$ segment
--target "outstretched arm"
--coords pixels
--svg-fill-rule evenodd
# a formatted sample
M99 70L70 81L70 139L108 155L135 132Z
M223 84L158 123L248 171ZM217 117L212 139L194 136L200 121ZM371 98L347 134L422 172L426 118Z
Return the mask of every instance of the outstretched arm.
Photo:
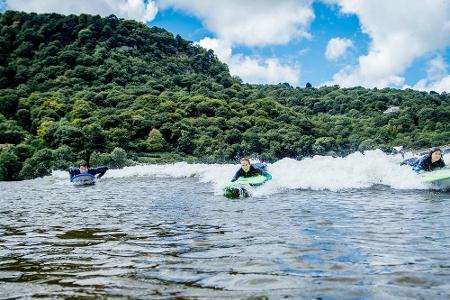
M93 175L97 175L98 173L97 179L99 179L105 174L108 169L106 166L102 166L104 167L91 168L89 169L89 173Z
M256 172L261 175L265 177L266 177L267 180L271 180L272 179L272 175L266 171L259 168L255 168Z
M272 175L269 173L265 171L264 170L263 177L264 175L267 179L268 180L272 180Z
M79 174L79 169L75 167L69 167L68 171L71 177L75 176L75 175Z
M417 172L417 173L421 173L425 171L430 171L430 167L428 161L428 157L426 156L422 157L421 157L419 161L414 165L413 170Z
M233 182L237 180L241 175L241 171L242 172L240 168L235 174L231 180L231 182Z

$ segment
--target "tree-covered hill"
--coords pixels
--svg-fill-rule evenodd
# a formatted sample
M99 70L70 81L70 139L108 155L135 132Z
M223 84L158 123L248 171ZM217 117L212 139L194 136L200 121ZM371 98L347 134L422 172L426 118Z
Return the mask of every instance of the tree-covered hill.
M408 90L325 87L319 88L293 88L287 84L271 85L249 85L230 75L227 66L219 61L212 51L208 51L162 29L110 16L105 18L87 15L30 14L8 11L0 15L0 158L0 180L26 179L47 174L51 168L64 168L80 160L84 160L119 167L127 163L126 157L145 162L157 157L215 162L230 161L246 155L255 155L270 162L283 157L298 157L315 154L342 154L379 147L385 149L401 144L410 148L428 147L433 145L450 143L450 104L449 95Z

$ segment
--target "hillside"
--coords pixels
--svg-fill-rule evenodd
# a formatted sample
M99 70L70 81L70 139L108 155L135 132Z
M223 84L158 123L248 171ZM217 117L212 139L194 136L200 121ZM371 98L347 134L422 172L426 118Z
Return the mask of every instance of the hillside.
M118 167L127 163L126 158L142 161L177 159L217 162L231 161L246 155L257 156L270 162L284 157L298 157L316 154L342 155L358 150L377 148L387 149L400 144L408 148L417 148L450 143L450 106L449 95L408 90L325 87L317 88L294 88L287 84L271 85L249 85L230 75L227 66L219 61L213 53L157 27L148 27L141 23L119 19L114 16L104 17L85 15L31 14L9 11L0 15L0 144L4 144L0 154L0 180L28 179L47 174L53 168L64 168L81 160Z

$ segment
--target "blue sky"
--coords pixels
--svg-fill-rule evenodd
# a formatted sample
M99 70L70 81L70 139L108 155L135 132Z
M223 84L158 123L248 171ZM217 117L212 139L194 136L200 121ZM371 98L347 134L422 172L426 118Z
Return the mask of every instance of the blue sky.
M228 64L231 73L250 83L278 83L287 82L294 86L304 86L308 81L315 86L336 84L347 87L352 86L410 88L450 92L450 1L444 0L295 0L229 0L225 1L213 0L92 0L88 1L66 0L0 0L0 9L10 9L26 11L43 12L100 14L106 16L112 13L122 18L140 21L152 26L158 26L206 48L213 49L220 60Z

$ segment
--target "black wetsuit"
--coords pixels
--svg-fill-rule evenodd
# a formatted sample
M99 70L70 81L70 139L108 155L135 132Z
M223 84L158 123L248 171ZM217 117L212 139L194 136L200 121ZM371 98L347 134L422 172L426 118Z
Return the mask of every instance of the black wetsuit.
M106 172L108 169L107 167L103 166L102 167L92 168L88 168L88 173L95 176L95 175L100 174L97 178L101 178ZM72 180L73 175L74 176L81 174L79 168L74 167L70 167L68 171Z
M428 154L424 156L423 157L414 159L412 158L406 160L401 163L411 165L416 172L431 171L437 168L440 168L445 167L445 163L442 158L436 162L432 163L431 160L431 154Z
M231 181L235 181L240 177L251 177L259 175L265 176L268 180L272 179L272 176L267 172L259 168L255 167L252 165L250 165L250 168L248 172L246 172L241 168L238 170L234 176Z

